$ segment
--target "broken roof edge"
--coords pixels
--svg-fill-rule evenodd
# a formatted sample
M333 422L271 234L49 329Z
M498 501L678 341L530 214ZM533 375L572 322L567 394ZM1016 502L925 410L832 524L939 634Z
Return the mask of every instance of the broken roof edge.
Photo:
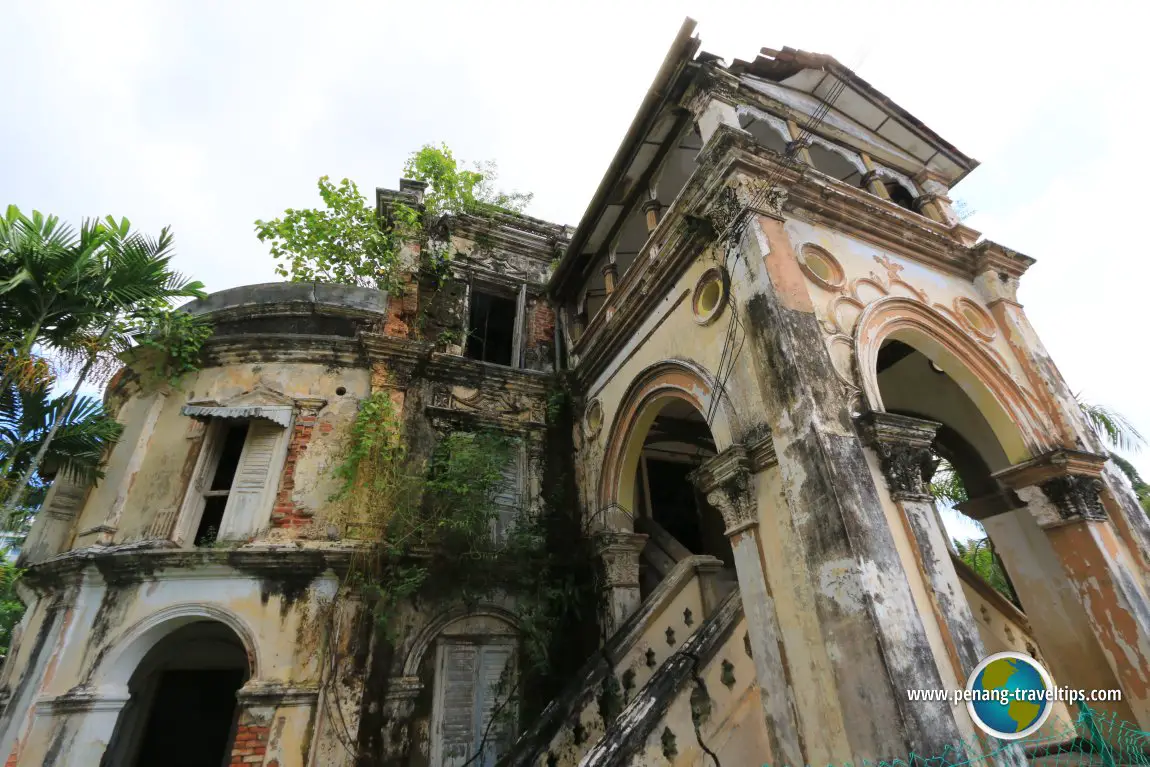
M880 108L892 114L929 141L942 147L965 171L950 184L955 186L980 165L979 161L967 155L923 122L833 56L786 47L779 50L763 47L756 62L751 62L735 59L727 69L736 75L745 73L754 76L764 77L780 84L788 77L804 69L822 69L853 85ZM755 72L755 66L767 56L772 65L777 63L779 69L784 70L777 78Z
M698 37L693 36L697 23L693 18L685 18L610 164L605 172L570 241L567 249L550 281L549 291L553 297L559 297L580 256L579 251L592 229L617 178L631 161L658 110L681 71L692 59L700 44Z

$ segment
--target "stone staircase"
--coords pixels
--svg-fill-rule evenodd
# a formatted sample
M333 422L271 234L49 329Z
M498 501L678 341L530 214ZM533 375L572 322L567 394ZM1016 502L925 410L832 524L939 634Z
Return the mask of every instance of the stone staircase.
M500 764L515 767L550 767L583 765L628 764L653 748L661 763L694 764L705 755L698 738L709 748L727 748L746 711L745 699L751 699L752 721L762 721L740 596L734 576L715 557L692 555L662 529L648 520L641 530L650 536L642 555L641 578L646 598L606 645L587 662L562 695L551 703ZM757 739L751 748L755 759L764 754Z

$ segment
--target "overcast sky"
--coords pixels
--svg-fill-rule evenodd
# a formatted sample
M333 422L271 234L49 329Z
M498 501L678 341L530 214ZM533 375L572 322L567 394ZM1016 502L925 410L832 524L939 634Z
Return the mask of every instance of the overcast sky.
M462 159L498 161L502 186L536 194L528 214L576 225L685 15L697 18L704 51L751 60L760 48L790 46L831 54L982 164L952 194L978 212L966 222L988 237L1039 259L1024 279L1020 299L1070 385L1091 401L1120 410L1150 437L1144 334L1150 260L1138 232L1147 217L1144 194L1148 15L1139 2L814 2L543 2L275 2L0 2L0 68L6 82L0 106L0 203L53 213L76 223L82 216L116 214L151 232L170 223L177 237L178 267L215 289L275 279L272 261L251 230L253 220L316 204L315 179L351 177L365 191L397 183L405 156L426 142L446 142ZM1134 460L1150 476L1150 451Z

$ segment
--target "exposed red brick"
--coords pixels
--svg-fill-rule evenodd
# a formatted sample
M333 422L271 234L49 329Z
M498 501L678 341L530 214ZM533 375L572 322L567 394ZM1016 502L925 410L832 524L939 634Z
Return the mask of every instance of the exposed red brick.
M270 728L266 726L247 724L241 724L237 729L234 745L230 753L230 765L248 765L262 763L266 752L266 742L269 736Z
M555 311L546 301L540 300L535 302L532 308L530 319L529 346L533 346L543 343L553 343L554 339L555 319Z
M384 334L394 336L409 337L412 327L412 320L418 315L418 281L414 275L408 274L400 278L401 283L398 290L388 296L387 316L384 325Z
M309 524L310 518L300 506L293 501L294 481L297 462L306 450L312 438L317 422L316 414L303 413L295 422L280 480L277 494L271 517L272 526L279 528L296 528Z

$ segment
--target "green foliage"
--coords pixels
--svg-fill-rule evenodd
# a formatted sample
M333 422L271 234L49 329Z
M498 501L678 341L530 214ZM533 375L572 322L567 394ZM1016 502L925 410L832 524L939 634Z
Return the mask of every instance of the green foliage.
M962 542L956 539L953 541L959 558L987 583L1013 603L1017 604L1018 600L1011 587L1001 562L994 550L988 537L976 540L972 539Z
M60 471L85 483L101 477L100 466L107 447L120 438L121 426L104 408L98 398L78 397L69 409L66 396L52 397L50 393L51 381L44 381L29 389L19 389L13 383L0 392L0 489L10 490L27 470L54 424L59 422L59 426L40 467L41 478L49 478Z
M90 376L108 375L119 366L119 355L135 346L140 330L156 329L155 321L178 299L203 297L203 284L187 279L171 269L173 238L166 227L156 239L132 230L128 219L85 220L78 233L52 217L34 211L29 217L10 205L0 223L0 347L3 357L0 393L12 387L35 393L51 384L53 370L41 357L46 350L59 363L77 368L73 390L59 402L58 410L22 474L11 484L5 511L11 516L23 508L22 496L33 483L36 472L78 401L77 392ZM165 339L176 343L174 354L181 372L193 365L202 334L171 333L154 337L153 344L162 348ZM182 328L187 324L177 319L174 324Z
M37 348L59 355L66 362L80 361L83 368L100 355L113 356L132 346L131 334L177 299L203 297L203 285L170 270L173 238L165 228L156 239L132 230L128 219L84 220L79 232L35 210L29 217L10 205L0 223L0 341L6 352L4 384L14 380L25 386L46 378L50 371L44 364L34 373ZM180 356L191 357L188 350L180 349Z
M283 217L269 221L256 220L255 225L258 239L269 244L271 255L277 260L276 273L297 282L317 281L389 290L394 290L404 238L417 235L420 214L408 205L393 205L389 226L381 226L374 209L352 181L344 178L337 187L325 175L318 180L319 193L325 208L287 209Z
M9 651L13 631L25 612L25 606L18 596L16 589L16 583L22 573L8 557L0 557L0 660L6 659Z
M1076 395L1080 406L1091 427L1104 442L1116 449L1137 452L1145 443L1145 439L1127 418L1118 412L1102 406L1089 403L1083 400L1080 395Z
M423 199L428 216L437 217L444 214L488 214L500 211L521 212L532 199L532 194L515 192L507 193L496 190L497 166L492 162L475 163L473 170L462 169L449 148L443 144L437 147L429 144L411 154L404 166L405 177L429 183Z
M469 604L501 594L512 595L521 634L520 668L529 676L541 677L552 669L556 629L566 617L584 615L594 604L595 585L584 564L585 553L569 533L555 534L555 515L506 506L504 469L518 447L515 439L497 430L454 431L441 439L425 462L410 459L391 397L381 391L362 401L343 463L336 469L342 485L333 500L333 519L352 537L372 542L372 549L355 566L347 582L374 602L377 624L392 644L401 640L403 604L419 598ZM562 547L552 545L560 536Z
M134 325L129 331L141 347L154 350L157 354L153 373L173 385L177 385L184 375L197 370L202 347L213 332L212 326L201 317L172 309L166 305L160 304L142 308L133 319Z
M952 464L945 459L939 458L933 477L930 482L930 489L933 496L937 499L951 506L964 502L969 499L966 489Z
M1150 514L1150 485L1145 482L1135 468L1130 462L1118 455L1112 453L1110 457L1124 474L1127 476L1131 483L1136 496L1143 510Z
M278 274L293 281L317 281L399 291L401 274L417 266L404 263L404 245L426 242L431 228L443 214L489 215L500 210L520 211L531 200L531 195L495 191L496 167L492 162L476 164L473 170L462 169L447 146L426 145L409 157L403 169L406 177L429 184L419 209L399 200L390 203L380 222L374 208L351 180L344 179L336 186L324 175L317 184L325 208L287 209L281 218L254 222L258 239L269 244ZM422 267L441 278L447 274L449 255L443 247L424 248Z

